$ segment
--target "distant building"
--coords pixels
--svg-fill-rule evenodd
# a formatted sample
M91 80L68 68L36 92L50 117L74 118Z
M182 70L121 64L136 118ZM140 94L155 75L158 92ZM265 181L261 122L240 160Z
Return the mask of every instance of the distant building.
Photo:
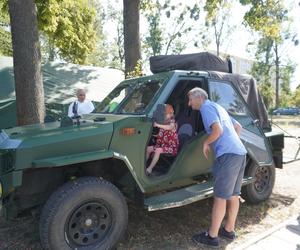
M238 57L234 56L231 56L231 58L233 66L233 72L235 72L241 74L249 74L251 70L252 64L253 66L254 61L243 58Z
M253 64L256 61L247 59L233 55L228 55L228 54L220 52L220 57L224 59L226 59L226 57L230 56L230 57L232 64L232 69L233 73L244 74L250 74L251 72L251 68ZM275 88L276 81L276 77L275 70L274 68L271 68L271 85ZM280 81L279 86L281 86L282 82L281 78ZM259 84L259 79L256 79L258 84ZM217 54L215 53L217 52L213 51L211 52Z
M240 57L233 55L231 55L224 53L221 52L220 55L221 58L226 59L229 55L232 63L232 69L233 73L244 74L250 74L251 68L254 62L255 61L251 60ZM216 54L215 51L213 51L211 52Z

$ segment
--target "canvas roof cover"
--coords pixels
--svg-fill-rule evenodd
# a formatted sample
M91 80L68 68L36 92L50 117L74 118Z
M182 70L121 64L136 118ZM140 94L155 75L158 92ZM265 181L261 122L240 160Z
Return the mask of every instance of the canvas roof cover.
M51 62L43 65L42 67L44 90L47 113L55 113L66 112L66 109L70 103L76 99L75 94L76 89L83 88L87 90L87 99L97 102L99 102L118 84L124 79L124 75L122 71L113 69L79 65L57 62ZM16 125L16 115L15 92L13 65L13 59L9 57L0 57L0 128L10 127Z
M153 73L157 73L166 71L175 70L204 70L202 71L210 70L222 72L230 72L228 62L223 60L219 57L211 53L207 52L203 52L199 53L190 54L174 55L161 55L150 57L150 68Z

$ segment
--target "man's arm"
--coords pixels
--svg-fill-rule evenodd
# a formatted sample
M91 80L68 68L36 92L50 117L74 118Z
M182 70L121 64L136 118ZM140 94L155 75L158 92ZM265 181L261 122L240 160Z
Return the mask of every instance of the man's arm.
M203 153L206 158L207 159L208 159L208 155L210 151L210 147L209 145L215 141L222 135L223 131L222 127L221 127L219 122L216 122L211 125L212 132L211 130L211 133L204 142L203 149Z
M73 108L74 102L72 102L69 106L68 111L68 115L69 117L73 117L74 113L73 115Z
M230 117L235 130L239 137L242 129L242 128L241 124L233 118L231 117Z

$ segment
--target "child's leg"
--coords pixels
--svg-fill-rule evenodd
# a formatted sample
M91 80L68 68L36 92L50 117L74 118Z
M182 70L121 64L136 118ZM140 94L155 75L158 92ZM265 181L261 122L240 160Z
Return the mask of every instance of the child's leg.
M149 175L152 171L152 170L155 166L159 159L160 155L163 151L163 149L161 148L156 148L154 152L154 155L151 162L149 166L146 170Z
M154 152L154 147L153 146L149 146L147 147L146 156L146 162L148 160L151 153Z

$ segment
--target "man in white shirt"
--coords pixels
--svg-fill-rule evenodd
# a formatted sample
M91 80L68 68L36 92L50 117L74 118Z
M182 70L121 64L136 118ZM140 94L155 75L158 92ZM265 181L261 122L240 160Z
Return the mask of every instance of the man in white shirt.
M75 118L84 114L88 114L90 113L94 110L94 106L92 102L90 100L86 100L86 93L84 89L78 89L76 92L77 99L78 100L71 103L68 110L68 116L72 118Z

